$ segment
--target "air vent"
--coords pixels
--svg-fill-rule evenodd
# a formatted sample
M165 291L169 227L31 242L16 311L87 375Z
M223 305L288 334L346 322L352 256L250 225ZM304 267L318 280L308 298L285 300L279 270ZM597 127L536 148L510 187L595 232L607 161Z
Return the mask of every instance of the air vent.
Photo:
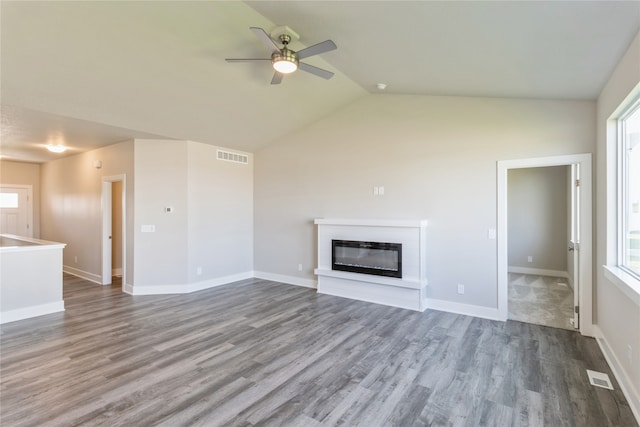
M587 372L590 384L595 386L613 390L610 379L607 374L600 372L592 371L587 369Z
M217 150L217 159L222 161L226 161L243 164L248 164L248 156L244 154L236 153L228 151L221 150Z

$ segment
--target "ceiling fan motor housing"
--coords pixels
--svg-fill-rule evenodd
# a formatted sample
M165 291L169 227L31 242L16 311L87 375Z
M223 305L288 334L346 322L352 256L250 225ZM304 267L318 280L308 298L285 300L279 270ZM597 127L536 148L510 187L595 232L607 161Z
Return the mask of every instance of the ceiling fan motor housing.
M273 63L281 61L286 61L294 63L298 66L298 60L297 56L295 52L285 47L279 51L273 52L271 58Z

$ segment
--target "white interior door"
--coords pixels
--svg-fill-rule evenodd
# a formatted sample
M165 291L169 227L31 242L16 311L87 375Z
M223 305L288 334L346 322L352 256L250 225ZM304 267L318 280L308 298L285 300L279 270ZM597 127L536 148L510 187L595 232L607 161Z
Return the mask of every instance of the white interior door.
M33 228L31 222L32 214L31 191L30 186L18 186L14 187L8 186L2 186L0 189L0 234L11 234L29 237L33 237Z
M574 315L572 321L574 328L579 329L580 325L580 257L580 175L579 164L571 164L571 180L570 184L571 194L570 229L570 237L568 247L568 259L567 257L570 284L572 285L574 298Z

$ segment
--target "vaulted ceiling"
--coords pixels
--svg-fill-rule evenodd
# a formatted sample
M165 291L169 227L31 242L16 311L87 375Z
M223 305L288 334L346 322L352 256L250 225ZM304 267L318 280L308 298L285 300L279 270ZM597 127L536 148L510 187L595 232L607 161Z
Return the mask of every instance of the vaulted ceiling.
M69 147L67 155L132 138L162 138L187 139L251 152L332 112L362 96L378 92L377 83L388 85L384 93L563 99L594 99L640 27L640 2L601 1L597 2L528 2L280 1L64 2L60 1L28 2L3 0L0 4L2 137L0 151L2 159L43 162L57 157L42 148L49 143L61 143ZM269 31L280 25L288 25L301 36L291 46L295 51L330 38L339 49L304 61L336 73L330 81L300 71L286 77L281 85L269 85L273 72L269 63L226 63L225 57L269 57L269 52L248 28L255 25Z

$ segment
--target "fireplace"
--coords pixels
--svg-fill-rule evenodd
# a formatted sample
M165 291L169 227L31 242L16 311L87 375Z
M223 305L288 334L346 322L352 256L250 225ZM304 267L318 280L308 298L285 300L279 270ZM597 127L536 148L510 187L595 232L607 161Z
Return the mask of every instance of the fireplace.
M313 221L318 226L318 265L314 272L318 276L317 288L319 293L419 311L423 311L427 308L426 245L427 220L330 219L320 218ZM395 242L393 243L371 243L373 242Z
M332 240L332 262L331 269L335 270L374 275L398 278L402 278L402 244L396 243L371 242L347 240Z

